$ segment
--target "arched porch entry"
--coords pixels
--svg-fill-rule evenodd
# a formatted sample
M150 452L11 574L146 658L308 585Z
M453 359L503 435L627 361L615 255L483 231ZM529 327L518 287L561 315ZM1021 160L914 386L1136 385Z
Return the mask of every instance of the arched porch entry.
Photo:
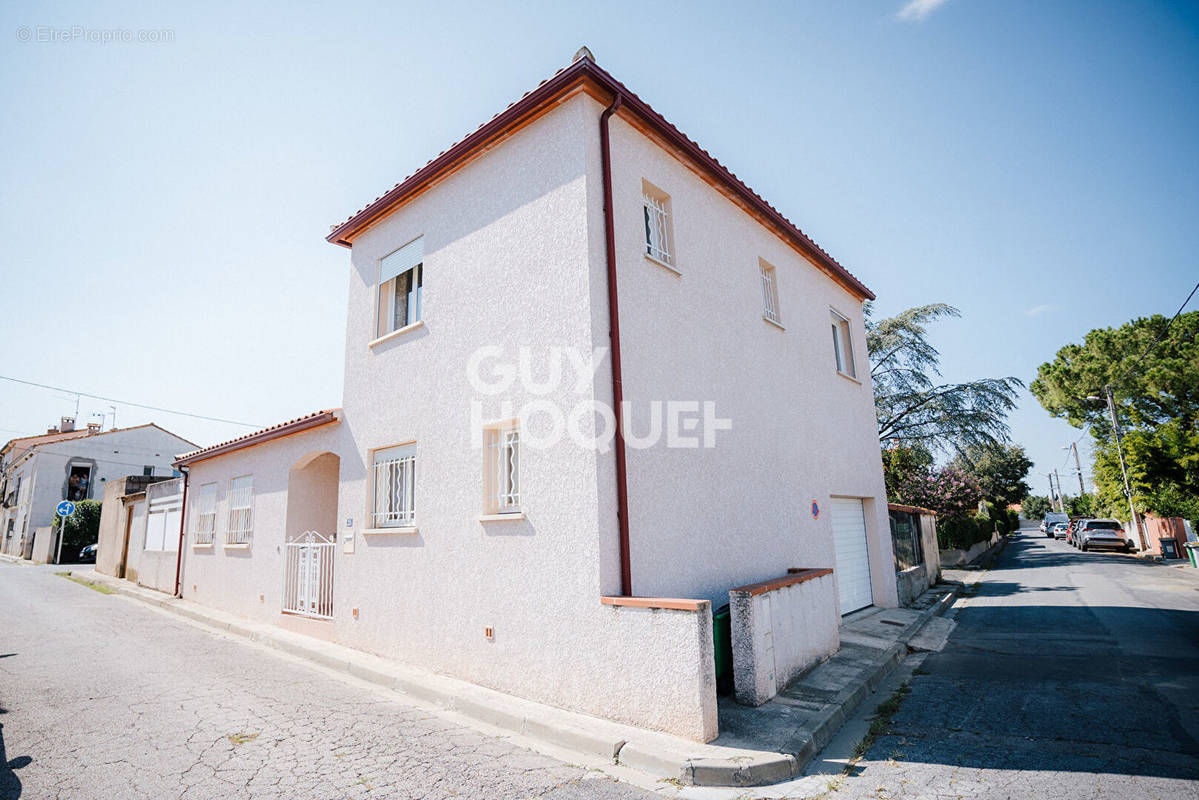
M304 455L289 471L285 528L285 582L283 596L283 612L327 619L333 618L334 555L337 525L337 508L340 458L327 450Z

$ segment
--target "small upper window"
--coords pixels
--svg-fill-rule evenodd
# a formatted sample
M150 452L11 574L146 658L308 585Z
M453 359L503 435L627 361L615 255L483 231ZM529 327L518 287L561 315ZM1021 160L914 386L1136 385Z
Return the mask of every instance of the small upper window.
M850 377L856 378L856 370L855 366L851 332L849 321L835 311L831 311L831 323L836 367L839 372Z
M253 481L252 476L243 476L232 479L229 497L229 515L227 535L226 540L228 544L248 544L252 535L253 525L253 511L252 507L253 489Z
M374 477L373 528L414 526L415 522L414 497L415 479L415 445L411 444L374 451Z
M413 241L382 259L379 264L379 275L377 299L377 323L376 338L414 324L421 320L421 311L423 276L423 236Z
M777 276L775 267L760 259L759 260L763 299L763 317L767 320L781 326L781 316L778 293Z
M670 196L643 179L643 203L646 256L676 270L675 255L673 251L674 238L672 226Z
M519 513L521 509L520 470L520 441L519 428L516 423L509 423L486 429L485 445L486 513L493 514Z

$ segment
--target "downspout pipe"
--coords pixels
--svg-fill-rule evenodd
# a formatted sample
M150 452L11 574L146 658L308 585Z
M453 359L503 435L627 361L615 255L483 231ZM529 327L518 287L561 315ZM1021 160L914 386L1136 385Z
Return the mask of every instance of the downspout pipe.
M615 431L614 447L617 489L621 586L621 596L632 596L626 456L624 425L624 414L615 243L609 126L610 117L618 111L623 102L623 95L617 91L611 104L601 115L599 125L601 149L603 198L610 340Z
M182 598L181 585L181 569L184 546L184 537L187 515L187 509L186 505L190 474L190 467L180 465L179 469L183 473L184 481L180 510L180 527L178 541L177 559L174 597Z

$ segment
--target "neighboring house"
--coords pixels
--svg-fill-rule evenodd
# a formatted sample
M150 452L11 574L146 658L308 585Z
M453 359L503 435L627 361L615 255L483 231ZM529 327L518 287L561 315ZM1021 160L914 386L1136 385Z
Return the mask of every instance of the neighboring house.
M34 531L53 523L56 505L62 500L102 500L108 480L122 479L134 470L148 476L169 476L177 474L172 462L179 453L195 448L195 444L153 424L106 430L94 423L76 431L73 418L63 417L59 426L44 434L10 440L0 451L0 526L3 530L3 552L30 558Z
M98 572L126 579L146 587L173 594L176 590L184 479L136 475L107 482L99 527L96 566Z
M549 704L703 740L717 735L712 612L738 588L747 606L776 590L781 615L809 619L820 640L782 647L809 626L775 629L776 652L802 652L779 679L836 648L839 616L864 607L897 605L895 568L864 338L862 303L873 296L857 278L585 55L341 225L327 238L352 249L343 408L322 411L182 457L176 464L188 471L183 594L196 602L331 640ZM624 436L589 438L610 430L617 399L631 408Z

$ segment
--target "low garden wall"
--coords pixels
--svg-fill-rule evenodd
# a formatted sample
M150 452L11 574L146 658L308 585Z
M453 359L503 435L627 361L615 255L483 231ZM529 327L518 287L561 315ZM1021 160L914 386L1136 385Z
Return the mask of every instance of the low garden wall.
M837 598L831 569L802 569L774 579L730 590L730 605L735 698L742 704L757 706L767 702L805 669L835 652L839 646Z
M1001 540L1003 536L994 532L989 539L977 542L966 549L940 550L941 567L950 568L967 565L973 562Z

